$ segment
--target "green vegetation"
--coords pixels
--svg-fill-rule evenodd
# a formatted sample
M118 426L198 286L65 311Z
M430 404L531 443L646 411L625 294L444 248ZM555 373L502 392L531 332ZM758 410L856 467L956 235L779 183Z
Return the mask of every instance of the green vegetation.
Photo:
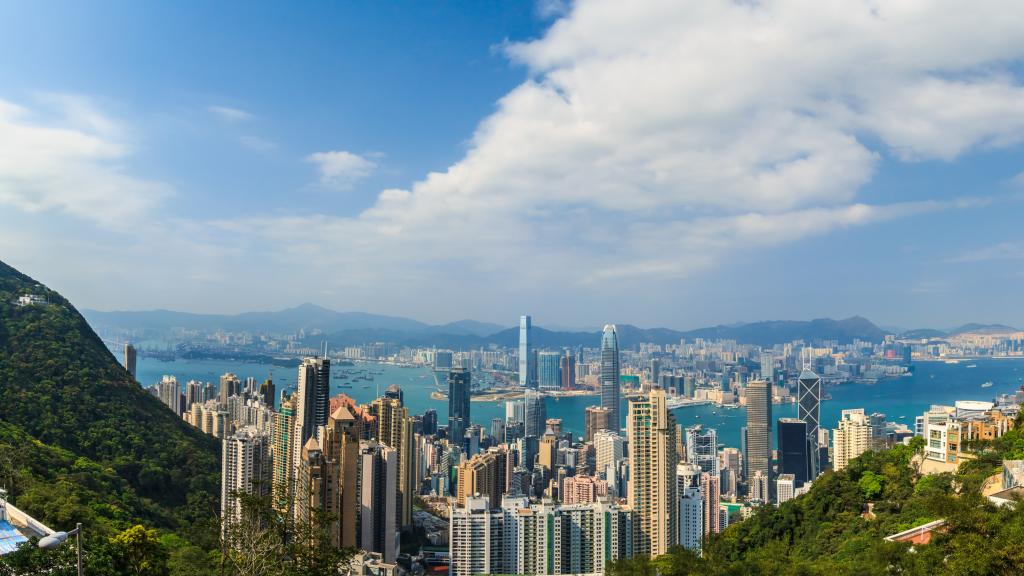
M732 526L706 545L702 559L681 548L655 560L637 559L617 562L608 572L612 575L640 574L681 575L858 575L892 574L933 576L937 574L964 575L1014 575L1024 573L1024 504L1015 509L997 508L979 493L986 479L1000 471L1001 460L1024 457L1024 418L1018 418L1017 428L997 441L975 445L979 458L963 463L957 472L920 477L911 459L922 447L921 439L886 451L865 453L840 472L827 472L815 482L809 494L785 503L777 508L763 507L747 520ZM947 531L934 535L930 544L912 549L909 544L885 542L884 537L936 519L946 519ZM865 514L871 502L871 514Z
M83 523L92 574L104 574L102 566L109 566L112 574L164 574L172 567L191 564L181 558L217 548L216 514L219 506L219 442L190 427L139 386L121 366L72 305L60 295L0 262L0 487L6 488L13 503L55 530L70 530L77 521ZM41 555L33 551L0 561L0 574L4 574L4 563L26 565ZM48 304L17 306L14 300L25 293L46 296ZM57 561L67 552L42 554ZM39 573L25 568L12 573ZM174 574L195 573L176 568Z

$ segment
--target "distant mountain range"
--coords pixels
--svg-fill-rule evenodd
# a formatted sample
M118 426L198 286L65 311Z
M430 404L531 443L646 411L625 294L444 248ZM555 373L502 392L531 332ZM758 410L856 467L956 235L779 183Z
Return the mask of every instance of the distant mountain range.
M409 318L354 312L339 312L308 303L297 307L273 312L251 312L234 315L196 314L163 310L116 312L84 310L83 314L96 329L111 329L162 332L175 328L208 331L216 330L291 333L319 331L319 335L307 337L313 345L326 339L334 346L352 345L375 341L384 341L413 346L434 346L464 349L490 345L513 347L518 343L518 328L471 320L463 320L441 325L431 325ZM874 342L881 341L886 332L864 317L856 316L842 320L818 319L807 321L778 320L715 326L686 331L663 328L640 328L626 323L617 326L621 346L628 347L644 342L663 344L677 343L682 339L730 339L749 344L770 345L801 339L810 342L833 340L846 344L856 339ZM582 331L550 330L535 325L533 332L535 346L542 347L596 346L600 340L600 330Z
M900 334L900 337L910 339L918 339L941 338L958 335L971 333L976 334L1004 334L1008 333L1019 332L1019 329L1009 326L1001 324L991 324L969 323L949 330L943 330L927 328L906 331Z

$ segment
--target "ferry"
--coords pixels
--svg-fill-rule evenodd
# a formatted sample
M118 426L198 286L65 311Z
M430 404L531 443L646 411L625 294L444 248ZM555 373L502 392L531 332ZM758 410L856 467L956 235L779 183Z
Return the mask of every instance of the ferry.
M982 389L983 388L988 388L993 386L994 384L993 382L989 381L986 382L980 385Z
M966 368L975 368L978 366L975 364L969 364L971 365L967 365Z
M959 364L960 361L955 359L950 359L952 360L945 360L945 363L948 364Z

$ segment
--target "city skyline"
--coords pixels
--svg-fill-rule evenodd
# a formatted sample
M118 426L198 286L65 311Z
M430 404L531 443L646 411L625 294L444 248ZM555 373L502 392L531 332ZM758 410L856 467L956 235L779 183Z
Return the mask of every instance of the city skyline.
M1024 252L1016 230L1024 209L1021 15L1008 4L962 5L973 25L957 26L957 6L802 6L779 2L625 6L604 0L477 6L306 6L283 17L269 4L254 4L242 14L230 6L211 6L197 19L188 7L102 3L106 10L70 4L59 12L12 3L0 26L0 195L0 253L88 308L235 312L285 308L307 300L338 309L406 315L433 322L464 318L503 322L525 310L564 326L597 325L593 310L611 310L638 325L683 327L777 318L847 317L856 314L904 327L939 327L971 322L1024 324L1015 296ZM319 285L267 281L315 273ZM757 298L750 298L750 278L757 278Z

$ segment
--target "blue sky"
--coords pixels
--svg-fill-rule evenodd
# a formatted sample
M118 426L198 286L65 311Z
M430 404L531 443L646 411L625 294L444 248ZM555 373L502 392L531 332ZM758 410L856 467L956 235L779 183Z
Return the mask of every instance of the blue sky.
M0 258L63 291L81 307L231 312L282 308L309 301L337 309L400 314L438 323L467 317L510 324L525 311L540 325L598 325L607 321L678 327L768 319L864 315L883 325L946 327L970 321L1022 324L1024 140L1024 10L1015 2L960 3L945 7L815 3L813 8L782 0L754 4L583 1L575 3L270 3L0 2Z

